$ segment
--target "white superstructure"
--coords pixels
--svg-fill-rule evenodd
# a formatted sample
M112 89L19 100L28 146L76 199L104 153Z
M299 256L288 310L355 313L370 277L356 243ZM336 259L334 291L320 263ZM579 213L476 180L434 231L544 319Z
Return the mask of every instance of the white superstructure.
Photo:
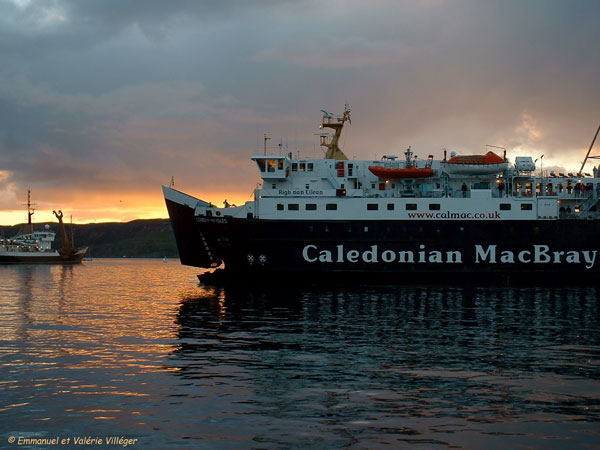
M348 108L343 115L336 118L330 113L325 113L322 126L334 128L335 134L330 143L323 134L321 144L328 149L328 155L335 155L337 159L298 158L290 153L286 155L265 154L251 156L258 168L262 181L255 191L255 199L240 207L221 208L202 202L196 205L196 216L228 217L287 220L520 220L588 219L600 217L596 207L600 192L600 178L576 174L536 174L536 167L531 157L520 155L512 165L507 159L489 152L485 155L473 155L433 161L413 159L410 147L405 153L406 159L400 159L387 149L381 160L348 160L337 145L343 125L350 117ZM165 196L178 194L165 190ZM487 159L490 155L495 163L489 164ZM380 168L388 169L383 176Z

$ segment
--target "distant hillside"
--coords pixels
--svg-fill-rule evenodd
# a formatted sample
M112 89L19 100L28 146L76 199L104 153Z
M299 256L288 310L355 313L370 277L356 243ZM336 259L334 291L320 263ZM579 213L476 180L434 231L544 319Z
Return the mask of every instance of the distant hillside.
M177 258L178 254L173 233L168 219L152 219L150 220L136 220L125 223L106 223L73 225L73 229L76 246L81 247L88 246L88 254L92 257L161 257ZM22 229L23 225L15 226L0 226L0 232L7 237L15 235ZM62 245L62 241L57 223L50 223L51 229L56 232L56 239L53 247L58 248ZM43 225L36 224L35 229L43 229ZM70 225L66 225L68 231Z

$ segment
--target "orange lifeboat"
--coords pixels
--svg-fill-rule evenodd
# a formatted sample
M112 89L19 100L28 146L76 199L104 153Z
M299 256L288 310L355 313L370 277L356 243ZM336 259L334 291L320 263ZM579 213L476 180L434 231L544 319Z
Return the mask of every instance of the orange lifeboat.
M368 169L375 175L380 178L388 179L405 178L403 179L425 178L433 176L434 172L431 167L419 168L412 166L404 168L390 168L379 166L369 166Z
M490 151L484 155L460 155L454 156L447 160L442 162L441 166L446 173L453 174L472 174L476 175L493 174L499 173L503 171L508 167L508 163L501 157Z

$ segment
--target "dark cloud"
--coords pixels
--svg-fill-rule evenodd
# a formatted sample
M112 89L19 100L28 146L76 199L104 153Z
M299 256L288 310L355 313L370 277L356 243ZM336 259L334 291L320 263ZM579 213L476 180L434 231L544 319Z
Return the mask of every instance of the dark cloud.
M487 143L507 147L512 154L543 153L549 164L578 163L597 126L597 81L600 77L599 3L592 1L569 2L546 0L488 2L472 1L298 1L105 1L16 1L0 2L0 166L0 190L21 190L36 183L49 189L77 189L93 196L119 188L142 193L175 176L194 191L250 190L258 177L248 159L268 132L276 152L281 138L290 151L320 155L314 135L321 107L338 111L349 101L353 110L353 123L343 141L349 155L367 159L382 153L400 153L409 144L423 157L430 153L440 154L443 146L460 151L480 151Z

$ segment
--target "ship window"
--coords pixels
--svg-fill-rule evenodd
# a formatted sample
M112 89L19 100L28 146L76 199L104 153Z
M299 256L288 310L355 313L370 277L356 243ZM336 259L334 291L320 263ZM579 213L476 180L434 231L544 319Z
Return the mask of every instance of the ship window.
M337 204L326 204L326 210L337 210Z
M299 204L288 204L288 210L298 211L299 209Z
M532 204L530 203L525 203L521 204L521 210L532 210Z
M507 204L503 203L504 204L500 204L500 210L505 210L503 211L511 210L511 204Z
M375 188L375 184L373 182L371 185L372 190L373 189Z
M261 172L264 172L265 170L265 160L263 159L257 159L256 161L258 165Z
M278 162L278 170L283 170L283 167L284 163L283 159L279 159Z
M272 189L276 189L276 185L274 182L272 185Z
M440 204L429 204L429 210L440 210Z
M417 210L417 204L409 203L407 203L406 206L406 210Z
M277 210L280 211L284 210L284 205L282 204L277 204Z
M313 171L314 169L314 164L312 163L307 163L307 171Z
M275 161L274 159L271 159L267 160L267 171L270 172L274 172L275 170Z
M378 210L378 204L374 204L370 203L372 204L367 204L367 210Z
M315 204L306 204L306 210L317 210L317 205Z
M296 163L292 163L292 171L297 171L298 169L298 164Z
M306 190L310 189L310 185L308 184L306 184L305 187L305 189L308 189Z
M394 206L396 206L392 203L388 203L390 204L387 204L387 210L394 210Z
M300 162L299 167L299 171L305 171L306 167L306 163L304 162Z

